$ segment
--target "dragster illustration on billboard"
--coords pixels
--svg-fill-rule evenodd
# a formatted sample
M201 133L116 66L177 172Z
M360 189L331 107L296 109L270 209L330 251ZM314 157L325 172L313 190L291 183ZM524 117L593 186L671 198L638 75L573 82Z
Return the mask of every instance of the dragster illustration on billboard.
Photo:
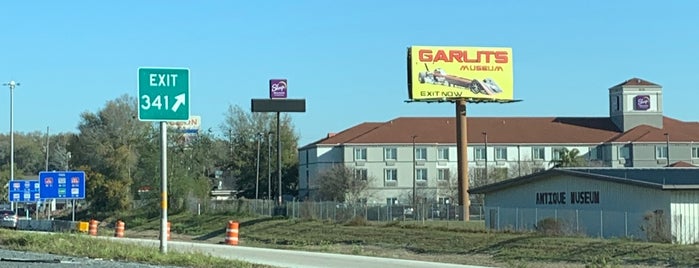
M441 47L413 46L408 48L408 81L409 97L411 101L438 101L463 99L475 102L513 102L513 75L512 52L511 48L485 47Z
M439 85L458 87L470 90L473 94L479 94L494 95L502 92L502 89L490 78L486 78L482 80L465 78L447 74L445 70L441 68L438 68L430 72L429 67L425 64L426 72L420 72L418 79L421 84L428 83Z

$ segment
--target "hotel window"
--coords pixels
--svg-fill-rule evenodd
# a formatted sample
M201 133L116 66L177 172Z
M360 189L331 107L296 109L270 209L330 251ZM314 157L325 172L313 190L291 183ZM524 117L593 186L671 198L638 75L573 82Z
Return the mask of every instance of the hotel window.
M385 148L384 151L384 156L386 161L390 160L394 161L397 160L397 148Z
M368 176L367 175L367 169L356 169L355 172L355 177L356 179L367 180Z
M359 161L358 160L362 161L366 161L367 159L367 148L356 148L355 151L355 161Z
M665 145L661 146L656 146L656 159L666 159L668 155L667 148L668 150L667 146L663 146Z
M623 147L619 147L618 156L619 159L629 159L630 157L630 147L626 146L621 146Z
M507 148L505 147L496 147L495 150L495 159L498 160L507 160Z
M697 146L693 147L692 148L692 158L696 159L699 158L699 147L695 147Z
M384 177L385 181L389 182L390 181L394 182L397 181L397 169L385 169Z
M427 181L427 169L422 168L420 169L416 169L416 181Z
M427 149L425 148L416 148L415 151L415 156L416 160L426 160L427 158Z
M394 197L390 197L392 198L387 198L386 201L388 205L397 205L398 203L398 198Z
M447 147L440 147L442 148L438 148L438 160L449 160L449 148Z
M597 154L596 156L597 151L596 147L588 147L587 159L590 160L596 160L597 158Z
M474 159L477 160L485 160L486 156L486 149L484 148L475 148L474 153Z
M532 148L532 158L535 160L544 160L544 147L536 147Z
M450 177L450 170L448 169L438 169L437 171L438 173L437 180L442 181L449 181Z

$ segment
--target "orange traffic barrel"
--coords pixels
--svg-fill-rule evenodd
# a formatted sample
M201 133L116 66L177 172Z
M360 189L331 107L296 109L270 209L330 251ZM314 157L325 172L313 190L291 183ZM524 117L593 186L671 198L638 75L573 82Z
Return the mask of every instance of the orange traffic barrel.
M171 240L171 222L168 221L166 224L166 228L165 233L166 238L168 241ZM159 238L163 237L159 234L158 237Z
M171 224L168 220L167 224L166 233L166 237L168 241L171 240L171 234L170 236L171 230Z
M225 240L226 244L231 245L238 245L239 239L238 240L239 228L239 223L236 221L229 221L228 224L226 231L226 236Z
M124 237L125 225L124 221L118 220L116 223L115 231L114 236L115 237L121 238Z
M89 235L93 236L97 236L97 233L99 221L92 219L89 222Z

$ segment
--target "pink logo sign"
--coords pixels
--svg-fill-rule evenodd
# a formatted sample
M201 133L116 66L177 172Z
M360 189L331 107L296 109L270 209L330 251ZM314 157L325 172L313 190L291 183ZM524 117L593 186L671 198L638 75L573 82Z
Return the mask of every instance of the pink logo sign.
M270 98L286 98L287 96L287 90L288 88L286 79L270 79Z
M646 110L650 109L651 102L650 101L650 96L648 95L639 95L634 98L634 110Z

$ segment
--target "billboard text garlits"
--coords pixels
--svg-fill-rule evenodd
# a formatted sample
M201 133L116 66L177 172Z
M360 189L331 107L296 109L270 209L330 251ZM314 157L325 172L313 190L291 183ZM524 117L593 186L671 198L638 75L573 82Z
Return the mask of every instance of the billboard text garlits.
M512 48L488 47L441 47L413 46L408 49L408 80L409 98L415 101L464 99L478 101L513 101L513 71Z

